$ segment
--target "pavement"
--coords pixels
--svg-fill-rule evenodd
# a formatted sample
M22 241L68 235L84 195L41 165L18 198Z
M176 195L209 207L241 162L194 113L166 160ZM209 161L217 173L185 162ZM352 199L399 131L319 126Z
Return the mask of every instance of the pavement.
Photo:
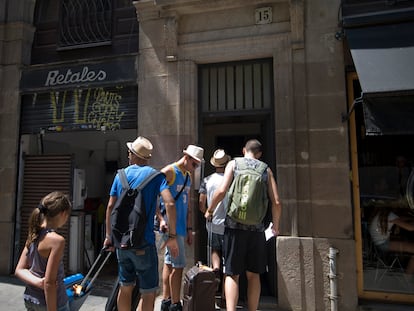
M17 311L25 311L23 300L24 285L20 280L13 276L0 276L0 310ZM79 311L101 311L105 310L105 306L115 280L112 278L106 278L102 279L96 279L90 295L87 298ZM356 311L410 311L414 310L414 306L374 303L370 303L359 306ZM262 297L260 302L259 311L287 311L278 308L275 299L270 297ZM160 310L161 296L157 296L156 300L154 310ZM237 311L245 311L247 310L244 306L239 306ZM217 307L215 311L225 310Z
M15 311L25 311L23 299L24 286L23 282L13 276L0 276L0 310ZM111 292L115 279L113 278L97 278L94 283L91 293L87 298L79 311L101 311L105 310L107 299ZM269 298L264 298L261 302L261 306L259 311L270 311L281 310L277 308L276 302ZM154 310L160 310L161 301L162 299L160 295L156 298ZM248 310L242 306L238 310L243 311ZM216 310L225 310L217 307Z

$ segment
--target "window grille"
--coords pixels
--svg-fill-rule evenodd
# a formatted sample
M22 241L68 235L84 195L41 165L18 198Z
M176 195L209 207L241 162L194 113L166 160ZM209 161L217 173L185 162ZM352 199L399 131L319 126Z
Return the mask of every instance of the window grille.
M66 49L104 45L111 44L111 39L112 31L111 27L112 23L112 13L113 9L112 0L61 0L61 8L59 24L59 36L58 49Z
M272 81L273 73L271 60L256 60L256 61L208 65L200 66L199 77L201 108L202 112L221 112L240 111L263 110L272 108Z

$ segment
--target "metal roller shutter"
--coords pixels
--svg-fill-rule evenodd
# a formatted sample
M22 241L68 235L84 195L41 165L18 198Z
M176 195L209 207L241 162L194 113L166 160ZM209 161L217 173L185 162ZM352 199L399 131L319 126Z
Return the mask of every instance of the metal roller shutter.
M72 155L24 155L24 162L23 184L22 201L22 205L20 209L21 228L20 239L20 252L23 248L27 237L28 229L28 221L33 209L37 207L42 197L53 191L61 191L68 194L72 200L72 183L73 161ZM66 238L66 245L68 245L69 238L68 237L69 228L68 223L58 231ZM64 258L65 268L68 266L68 247L66 247Z

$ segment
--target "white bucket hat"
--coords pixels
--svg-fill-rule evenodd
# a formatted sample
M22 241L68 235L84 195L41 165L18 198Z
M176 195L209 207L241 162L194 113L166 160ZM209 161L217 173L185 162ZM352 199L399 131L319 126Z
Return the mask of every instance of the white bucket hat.
M151 142L147 139L143 137L139 136L134 142L127 142L126 144L129 150L133 153L140 158L147 160L151 158L152 154L153 146Z
M230 161L231 157L225 153L226 152L222 149L217 149L214 153L210 160L210 163L215 167L224 167Z
M186 149L184 151L183 149L183 153L191 157L197 161L200 162L203 160L204 149L198 146L192 145L188 145Z

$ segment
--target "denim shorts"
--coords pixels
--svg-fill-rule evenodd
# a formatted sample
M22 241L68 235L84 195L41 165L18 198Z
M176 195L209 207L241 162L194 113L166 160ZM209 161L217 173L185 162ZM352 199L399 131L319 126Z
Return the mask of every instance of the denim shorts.
M124 250L120 249L116 249L116 251L118 262L118 273L121 286L135 285L138 276L140 291L142 293L150 293L158 290L158 258L155 245L148 245L140 249L130 249Z
M164 259L164 263L170 265L174 268L184 268L186 264L185 255L185 247L184 243L185 237L183 236L177 235L177 237L176 237L179 250L179 255L176 257L172 257L167 247L166 249Z
M24 301L26 309L26 310L31 311L47 311L47 307L44 305L39 305L27 300ZM70 311L69 304L69 302L67 302L67 303L59 307L58 307L57 311Z

